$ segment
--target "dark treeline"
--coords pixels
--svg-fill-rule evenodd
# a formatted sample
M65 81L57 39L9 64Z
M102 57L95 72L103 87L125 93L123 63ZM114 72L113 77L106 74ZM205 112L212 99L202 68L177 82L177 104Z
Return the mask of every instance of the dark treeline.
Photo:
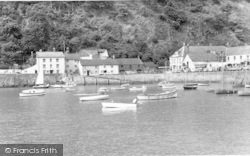
M113 2L86 2L82 1L40 2L0 2L0 43L1 61L9 65L16 63L31 63L27 58L30 56L32 51L45 50L52 50L54 46L58 51L63 51L69 46L71 54L77 52L81 49L94 47L108 49L110 56L114 55L117 58L130 58L139 57L144 61L152 61L160 65L164 65L164 63L175 50L181 47L184 42L193 45L226 45L227 41L232 46L248 43L250 40L248 17L250 10L250 6L248 2L243 0L139 0L135 1Z

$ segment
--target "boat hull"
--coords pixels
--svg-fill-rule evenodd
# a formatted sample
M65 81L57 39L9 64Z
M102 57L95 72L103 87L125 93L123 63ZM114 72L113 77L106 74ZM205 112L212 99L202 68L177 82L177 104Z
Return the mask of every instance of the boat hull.
M45 95L45 91L41 90L31 89L29 90L24 90L20 93L19 94L20 97L25 97L36 96L40 96Z
M250 91L238 91L238 95L241 96L250 96Z
M105 100L109 98L109 95L92 95L90 96L84 96L79 98L80 101L90 101L101 100Z
M159 100L163 99L176 98L177 96L177 91L175 90L176 91L162 93L156 94L141 95L137 95L137 99L142 100Z
M133 103L122 103L108 102L102 102L102 107L105 108L137 108L138 105Z
M219 90L215 90L215 94L234 94L238 92L235 90L231 90L221 89L217 89Z
M183 86L184 90L193 90L197 89L198 86L196 85L185 85Z

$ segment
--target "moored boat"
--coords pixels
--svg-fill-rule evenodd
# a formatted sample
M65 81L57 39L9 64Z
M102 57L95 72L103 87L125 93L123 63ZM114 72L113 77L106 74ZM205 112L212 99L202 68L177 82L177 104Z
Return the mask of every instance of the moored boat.
M164 85L172 85L174 84L167 81L162 81L158 83L158 86L161 87Z
M24 97L37 96L45 95L45 91L41 89L27 89L29 90L24 90L20 93L19 94L20 97Z
M233 94L237 93L237 90L233 90L223 89L217 89L216 91L215 89L215 94Z
M35 84L36 85L32 87L35 88L49 88L50 85L48 84L44 84L44 75L42 69L38 74Z
M241 90L243 91L238 91L238 96L250 96L250 90Z
M184 89L185 90L192 90L197 89L198 85L197 83L186 83L186 85L185 83L183 87Z
M143 86L139 88L138 87L134 87L128 89L131 91L145 91L147 89L146 86L143 85Z
M250 84L246 84L245 87L246 88L250 88Z
M137 98L140 100L159 100L163 99L176 98L177 96L177 91L175 90L173 91L167 91L162 93L150 94L141 94L137 95Z
M101 100L105 100L109 98L109 95L103 94L95 94L97 95L83 96L78 99L81 101L86 101Z
M110 102L102 102L102 107L105 108L137 108L138 106L137 99L134 99L132 103L124 103L112 102L114 101Z
M105 87L100 87L97 92L100 93L108 93L109 91L110 90Z

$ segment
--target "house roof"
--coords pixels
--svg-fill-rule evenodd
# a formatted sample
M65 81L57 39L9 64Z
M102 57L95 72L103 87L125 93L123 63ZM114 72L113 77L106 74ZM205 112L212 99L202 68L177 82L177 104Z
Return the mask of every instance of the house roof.
M92 60L82 60L80 61L82 66L90 66L105 65L118 65L118 63L116 59L94 59Z
M36 57L39 58L64 58L65 57L63 53L64 52L36 52Z
M144 66L146 67L153 68L157 68L158 66L153 62L144 62Z
M223 52L227 51L226 50L226 47L224 46L185 46L184 51L184 58L187 54L191 54L191 53L193 54L206 53L208 52L217 54Z
M67 53L66 55L65 53L65 58L68 60L79 60L80 58L80 54L76 53Z
M129 58L125 59L101 59L85 60L81 60L81 65L84 66L89 66L104 65L139 65L143 64L141 60L138 58Z
M188 54L193 53L191 54L196 54L202 52L202 53L205 52L209 52L213 53L218 54L222 52L225 52L226 51L226 47L224 46L188 46L186 45L184 46L177 51L179 53L179 57L182 57L180 56L184 57ZM174 54L171 56L169 57L174 57Z
M250 54L250 46L246 45L246 46L230 47L227 49L227 55L226 53L227 56L234 55L243 55Z
M118 61L119 65L141 65L144 63L140 60L142 59L136 58L117 58L119 59L114 59Z
M218 58L216 54L205 52L200 52L198 53L191 53L187 54L193 62L205 62L218 61Z

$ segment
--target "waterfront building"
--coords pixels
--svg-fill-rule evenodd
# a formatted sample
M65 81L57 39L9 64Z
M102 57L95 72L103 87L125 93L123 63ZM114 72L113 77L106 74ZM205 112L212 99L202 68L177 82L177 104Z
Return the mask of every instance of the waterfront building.
M153 72L157 70L158 66L153 62L144 62L143 64L145 72Z
M142 61L138 58L130 58L116 59L112 59L108 58L110 59L102 59L84 60L80 60L80 75L94 75L113 74L118 74L121 72L128 72L142 71L143 69L143 65Z
M210 71L217 70L222 64L219 60L219 59L215 53L213 53L206 51L198 51L194 52L194 50L192 53L188 53L185 57L183 61L183 66L187 67L190 71L194 72L195 71L204 71L202 70Z
M93 60L80 60L80 75L95 75L112 74L119 74L119 67L117 61L114 59L95 59Z
M169 57L170 63L170 68L172 72L179 72L183 70L187 65L188 64L184 64L184 60L187 54L197 54L207 52L215 54L218 56L222 53L225 53L226 49L226 47L224 46L189 46L189 43L187 46L184 42L183 46L172 55Z
M117 59L114 60L117 60L119 67L119 72L138 72L143 70L144 68L143 63L140 58L121 58Z
M246 65L250 65L250 46L248 45L244 45L246 46L230 47L227 49L226 60L227 65L233 67L242 66L246 64Z
M79 74L79 67L80 55L77 53L65 53L65 72L68 74Z
M43 52L41 50L38 52L36 52L36 61L38 73L42 70L43 70L44 74L53 74L58 73L56 74L61 74L65 73L65 57L63 53L63 52L58 51L58 52L53 49L53 51L49 51Z

